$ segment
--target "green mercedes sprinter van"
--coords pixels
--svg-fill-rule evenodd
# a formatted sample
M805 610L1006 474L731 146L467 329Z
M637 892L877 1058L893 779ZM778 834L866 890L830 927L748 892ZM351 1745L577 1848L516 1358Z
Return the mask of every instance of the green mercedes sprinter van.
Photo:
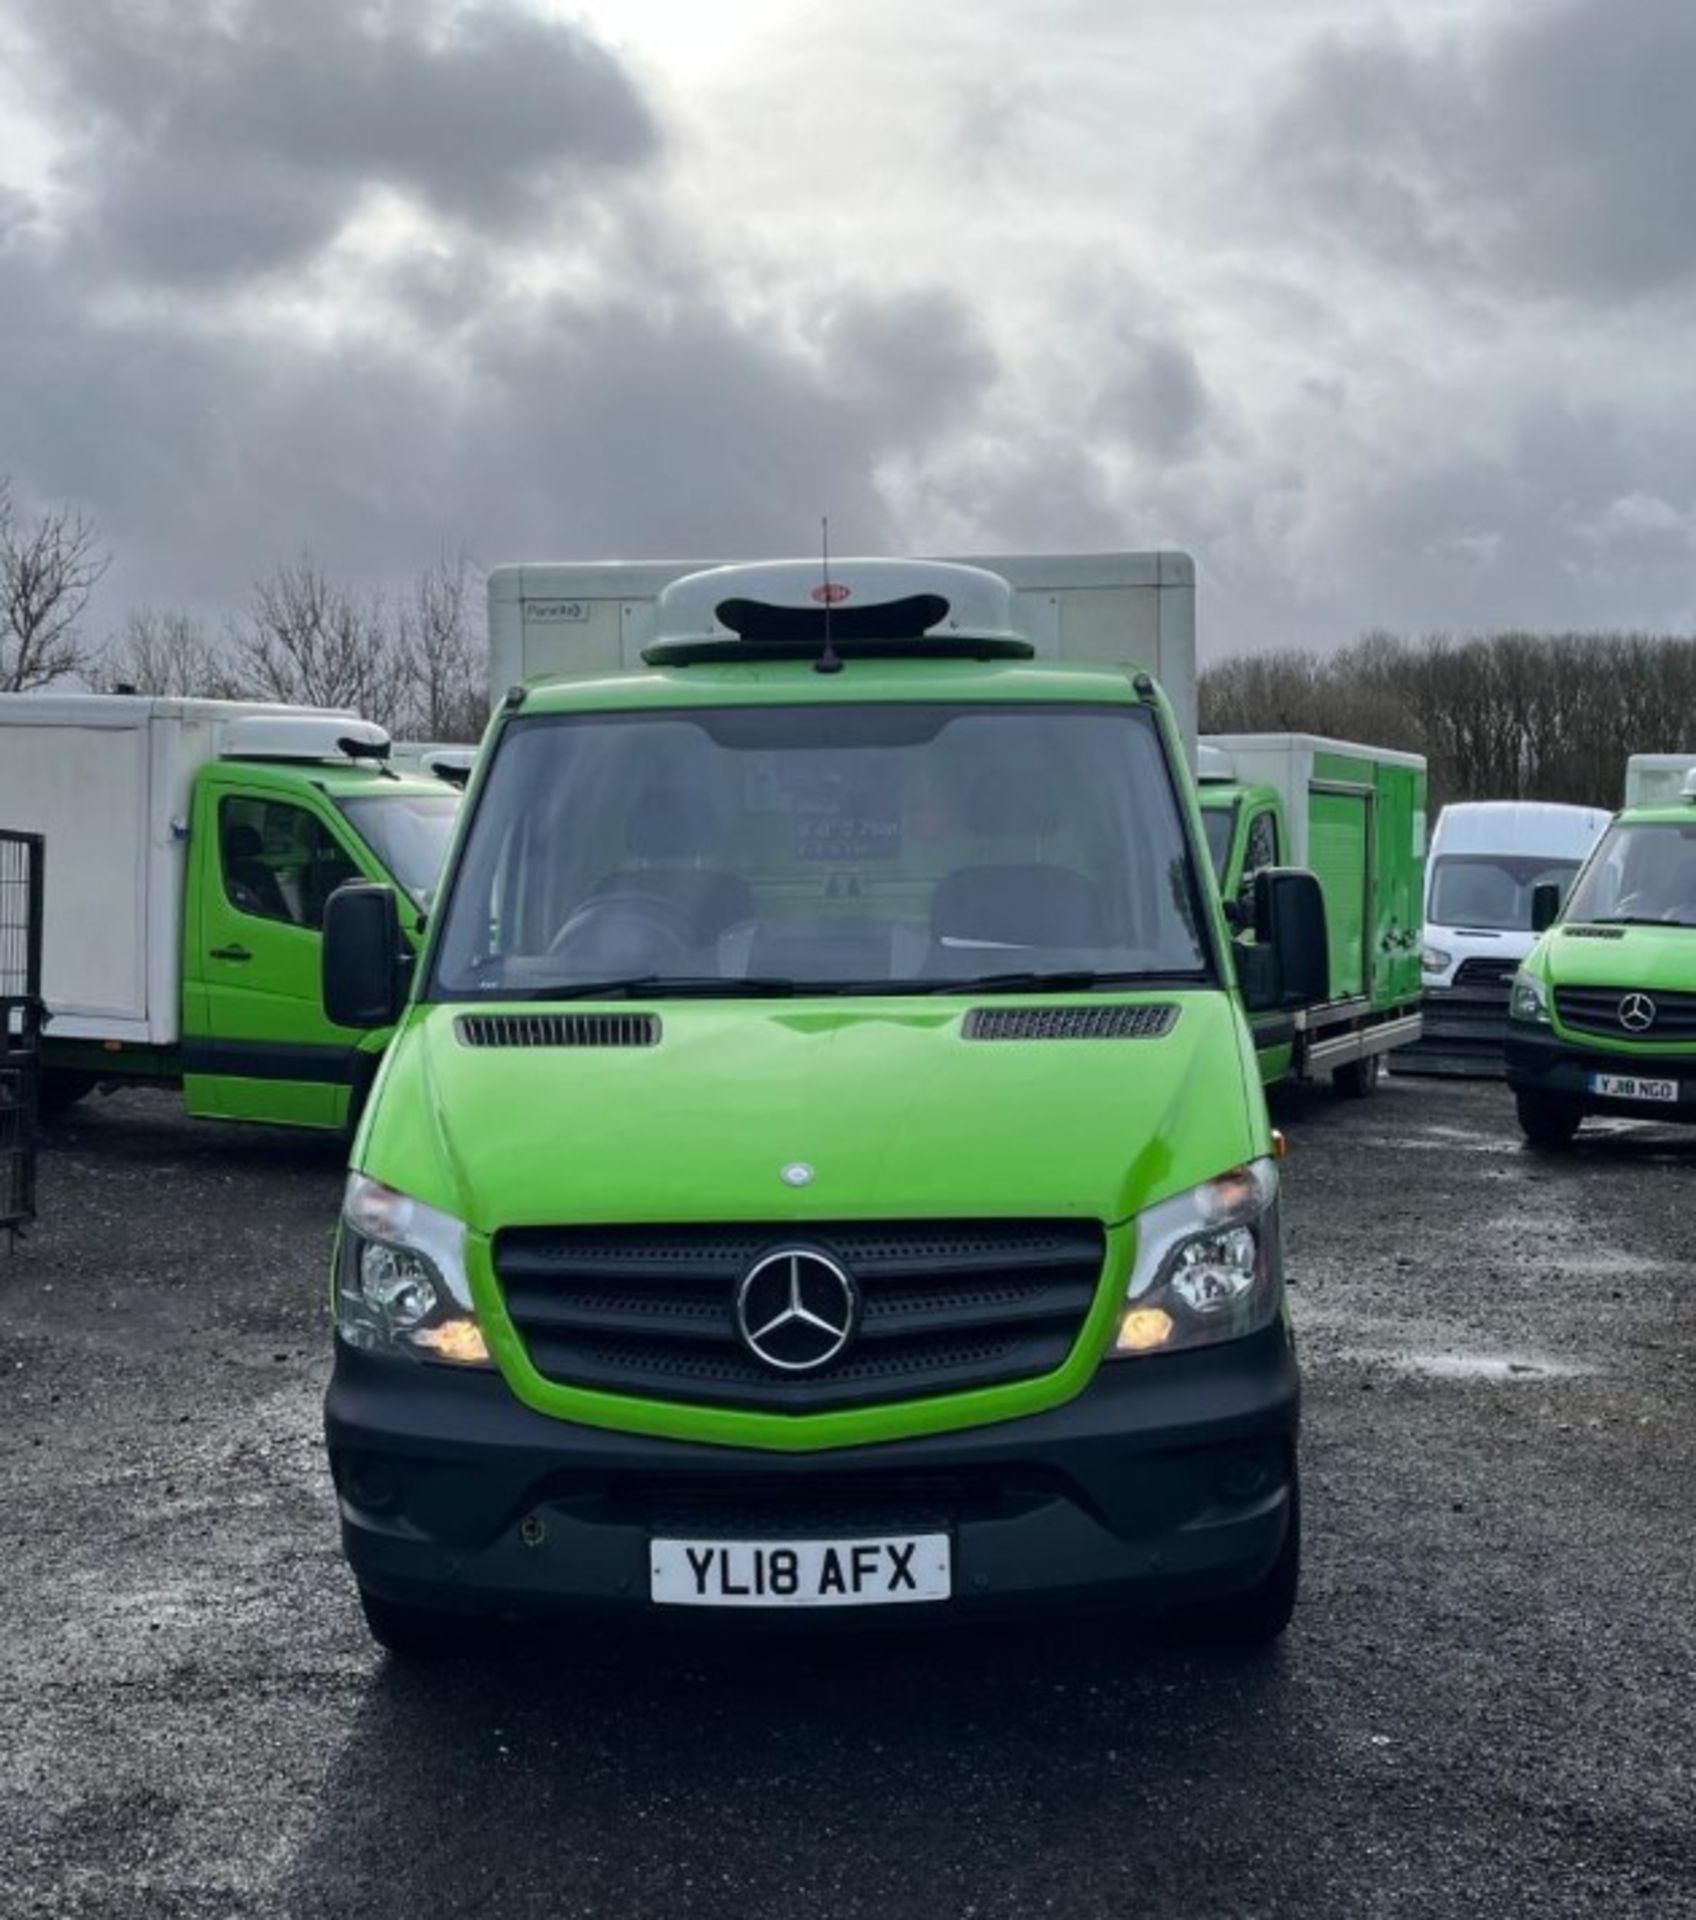
M1546 929L1513 982L1505 1065L1523 1131L1534 1144L1557 1148L1569 1144L1586 1115L1601 1114L1696 1123L1696 773L1676 800L1624 810L1597 843L1562 906L1557 887L1539 887L1533 919Z
M993 572L939 562L731 566L678 579L659 593L641 668L516 687L485 740L421 959L412 965L387 887L348 886L329 903L323 989L333 1019L395 1030L354 1147L334 1268L335 1362L325 1421L345 1545L375 1637L402 1653L470 1642L488 1616L580 1608L646 1613L912 1607L950 1618L1042 1603L1176 1609L1220 1634L1270 1641L1289 1619L1299 1564L1298 1377L1284 1302L1278 1170L1247 1013L1324 998L1324 909L1311 875L1269 868L1257 878L1252 928L1226 926L1173 710L1136 662L1041 656Z

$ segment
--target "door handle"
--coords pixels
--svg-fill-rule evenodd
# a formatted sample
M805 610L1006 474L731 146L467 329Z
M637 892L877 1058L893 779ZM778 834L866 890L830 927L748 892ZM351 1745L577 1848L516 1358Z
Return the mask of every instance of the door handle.
M220 960L238 962L249 962L252 957L251 953L245 946L235 944L210 950L209 957Z

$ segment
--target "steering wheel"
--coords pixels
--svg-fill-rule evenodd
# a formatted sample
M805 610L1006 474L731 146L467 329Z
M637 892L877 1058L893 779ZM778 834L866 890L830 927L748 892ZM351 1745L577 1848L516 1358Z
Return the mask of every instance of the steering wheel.
M548 944L549 955L558 954L579 943L587 944L606 926L626 929L667 955L687 953L695 944L688 915L672 902L654 894L623 891L592 897L572 912Z

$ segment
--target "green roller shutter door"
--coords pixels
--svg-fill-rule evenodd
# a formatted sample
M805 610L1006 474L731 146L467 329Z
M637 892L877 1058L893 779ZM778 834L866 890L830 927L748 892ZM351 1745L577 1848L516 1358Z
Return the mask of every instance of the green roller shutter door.
M1368 989L1365 942L1368 868L1372 814L1371 796L1314 791L1309 798L1309 864L1320 883L1326 905L1332 1000L1358 996Z

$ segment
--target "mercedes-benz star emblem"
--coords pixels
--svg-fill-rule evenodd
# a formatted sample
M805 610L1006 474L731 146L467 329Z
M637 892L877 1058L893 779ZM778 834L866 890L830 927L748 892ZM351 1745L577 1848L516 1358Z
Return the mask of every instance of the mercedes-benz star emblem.
M780 1371L805 1372L822 1367L842 1352L853 1332L858 1314L858 1291L850 1275L832 1259L813 1248L783 1247L761 1257L743 1276L734 1299L737 1331L747 1348L764 1363Z
M1640 992L1626 994L1620 1001L1616 1012L1621 1027L1633 1033L1645 1032L1654 1025L1657 1015L1656 1005L1648 995Z

